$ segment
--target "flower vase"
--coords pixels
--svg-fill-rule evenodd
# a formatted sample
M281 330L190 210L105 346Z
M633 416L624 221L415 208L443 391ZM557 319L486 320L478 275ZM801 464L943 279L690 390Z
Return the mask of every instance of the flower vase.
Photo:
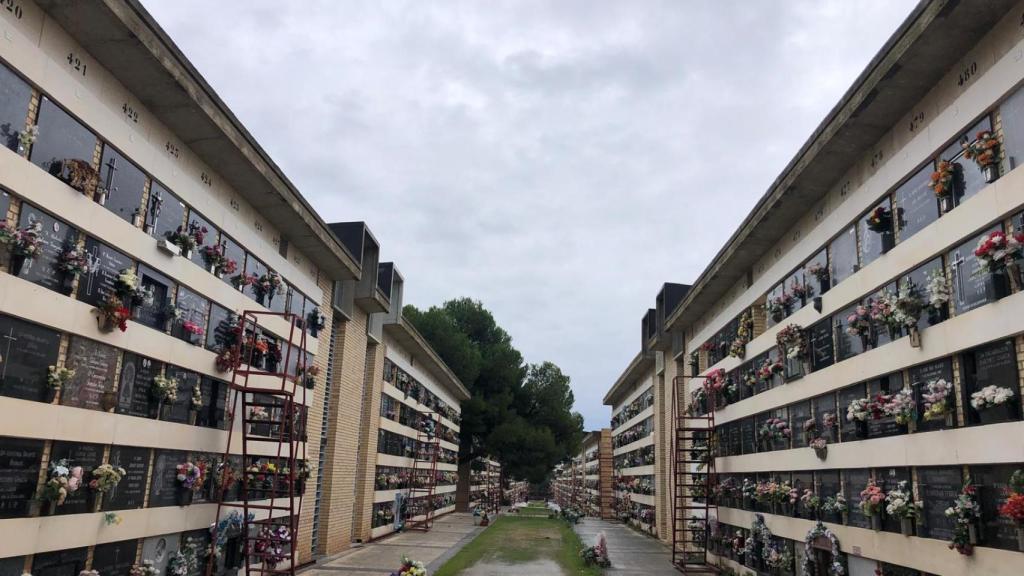
M77 278L77 274L64 274L61 284L60 289L60 293L66 296L70 296L74 290L75 282Z
M276 373L278 368L278 360L271 355L268 355L265 361L265 371L272 373Z
M116 325L113 319L105 315L101 315L97 319L99 331L103 333L109 333L113 332L116 327Z
M989 281L985 283L985 292L987 300L999 300L1011 294L1011 288L1008 271L1001 270L990 273L988 277Z
M902 517L901 520L901 531L902 535L907 536L911 536L913 533L913 518Z
M912 325L909 330L909 335L910 345L914 348L921 348L921 341L920 330L916 325Z
M1018 524L1016 528L1017 542L1019 551L1024 551L1024 524Z
M968 524L968 533L969 543L972 545L976 545L979 539L977 527L975 523Z
M208 265L207 270L210 274L220 277L222 277L222 274L218 274L216 264L212 264Z
M848 517L849 519L848 512L842 512L841 515L841 521L842 525L848 525Z
M15 276L19 276L22 269L24 265L28 258L24 255L12 254L10 258L9 265L9 269L11 274Z
M1017 292L1021 291L1021 270L1019 265L1015 262L1006 265L1006 272L1009 279L1011 288L1013 292Z
M178 506L183 507L188 506L192 503L194 495L192 490L184 486L180 486L176 488L175 499Z
M1011 400L998 405L983 408L977 411L980 424L989 424L1010 421L1014 421L1019 419L1017 414L1016 403Z
M982 172L985 179L986 183L992 183L999 178L999 168L998 163L992 163L982 167Z
M827 459L828 449L826 445L825 447L817 448L814 449L817 457L818 458L823 461Z
M317 338L318 336L319 328L314 324L310 324L309 329L309 333L312 338Z
M101 187L97 187L94 193L94 201L102 206L106 203L108 196L108 192L105 188Z
M871 529L875 531L881 531L882 524L880 514L874 514L869 516Z
M259 291L254 291L255 300L260 306L265 306L265 299L266 295Z
M953 207L952 197L948 195L939 197L940 211L942 213L946 213L950 211Z
M955 413L952 411L950 411L945 414L944 419L946 429L947 428L954 428L956 423L955 420Z
M862 333L859 337L861 342L862 348L865 351L869 350L871 346L871 339L869 334Z
M855 437L858 439L866 439L868 436L868 422L861 420L855 420Z
M192 259L193 254L193 250L190 249L188 250L183 251L182 255L185 259L190 260Z

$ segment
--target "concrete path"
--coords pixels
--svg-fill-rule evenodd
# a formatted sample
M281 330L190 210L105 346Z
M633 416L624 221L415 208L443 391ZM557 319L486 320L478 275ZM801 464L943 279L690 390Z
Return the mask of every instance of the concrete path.
M671 566L671 553L670 548L652 537L641 534L620 522L587 518L580 520L575 529L585 546L591 546L596 542L598 533L604 531L606 538L609 557L613 567L605 570L605 574L621 576L678 576L678 572Z
M403 554L414 560L424 562L430 574L452 555L470 541L483 529L473 525L472 515L465 513L453 513L440 518L428 532L409 532L397 534L344 552L336 556L326 559L302 572L302 576L380 576L389 574L398 568Z

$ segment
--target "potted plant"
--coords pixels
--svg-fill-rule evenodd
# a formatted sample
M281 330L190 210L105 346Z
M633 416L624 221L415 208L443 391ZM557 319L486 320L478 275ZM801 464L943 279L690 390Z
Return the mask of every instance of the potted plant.
M62 288L62 293L69 296L73 290L75 280L82 275L87 275L91 270L91 261L87 253L73 246L62 251L58 257L57 266L58 271L62 273L63 277Z
M197 246L203 246L205 239L205 235L209 232L206 228L195 222L191 222L186 226L179 225L174 232L166 232L166 241L177 247L180 254L187 259L191 259L193 252ZM173 253L173 249L169 249L164 243L161 247L171 253Z
M927 382L922 395L924 402L924 411L923 418L927 421L943 419L945 423L945 427L950 428L955 425L955 413L953 405L953 385L944 379L935 379Z
M1011 287L1016 291L1021 290L1020 279L1020 267L1017 262L1022 258L1022 244L1024 244L1024 232L1007 234L1000 230L996 230L982 237L977 244L974 254L980 263L978 274L989 274L992 278L995 298L1000 298L1008 293L1005 284L1006 277L1010 280Z
M921 506L920 502L913 502L913 495L908 486L908 481L900 481L897 487L889 492L885 497L885 513L891 517L900 519L902 536L910 536L913 534L913 525L920 514Z
M54 514L57 507L62 506L68 496L78 491L83 482L83 470L81 466L72 466L67 459L60 459L49 463L47 480L40 491L38 498L46 504L46 514Z
M981 423L988 423L1001 421L1007 418L1014 419L1016 414L1015 405L1013 401L1014 393L1010 388L993 385L989 385L971 394L970 401L971 406L977 411Z
M881 530L881 515L886 498L885 491L872 479L868 479L868 484L860 493L860 501L859 505L862 513L870 519L871 528L876 531Z
M945 510L945 516L954 520L955 524L953 536L949 545L949 549L956 549L960 554L969 556L973 554L973 547L978 542L977 531L977 524L981 516L981 509L976 497L976 490L968 476L953 506Z
M982 172L986 182L991 183L999 178L999 142L995 135L989 129L978 132L974 141L962 144L966 158L974 161Z
M938 164L936 169L932 174L928 185L933 191L940 203L940 207L942 214L952 209L952 205L957 179L957 170L959 165L942 159Z
M40 242L41 225L38 221L20 229L10 229L5 222L0 221L0 246L6 248L10 256L9 270L12 275L19 276L26 261L31 260L39 250Z
M176 498L178 505L183 507L191 504L193 499L194 494L202 488L205 477L205 471L201 463L184 462L176 466L176 475L177 489Z
M131 313L130 309L124 306L121 300L113 295L111 295L96 308L98 324L98 328L101 332L110 333L116 328L123 332L127 331L127 321L131 318Z
M1007 498L1005 503L999 507L999 514L1015 523L1018 545L1018 550L1024 551L1024 470L1017 469L1011 476L1007 490Z

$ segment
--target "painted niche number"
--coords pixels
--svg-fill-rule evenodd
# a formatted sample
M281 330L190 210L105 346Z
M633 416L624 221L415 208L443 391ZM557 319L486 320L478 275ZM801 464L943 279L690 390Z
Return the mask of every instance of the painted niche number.
M13 0L0 0L0 5L8 12L12 14L16 19L20 20L23 15L23 10L21 6Z
M914 115L911 119L909 125L909 131L912 133L921 127L925 118L925 113L922 111Z
M978 67L976 61L964 67L958 76L957 85L961 87L970 82L970 81L977 73Z
M75 56L73 52L69 52L67 59L68 63L71 68L77 72L81 73L82 76L85 76L87 72L87 64L82 61L80 57Z
M168 140L165 145L165 149L169 155L177 159L180 158L180 148Z
M139 115L138 111L134 109L131 105L126 102L122 105L122 110L124 114L128 120L134 123L138 123Z
M212 186L212 179L210 175L206 172L204 170L201 174L201 180L204 184L208 186Z

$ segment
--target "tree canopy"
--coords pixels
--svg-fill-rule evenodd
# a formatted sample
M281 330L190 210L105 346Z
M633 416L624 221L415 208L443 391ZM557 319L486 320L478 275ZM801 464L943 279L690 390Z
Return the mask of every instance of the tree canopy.
M498 460L508 474L535 482L541 482L556 464L578 451L583 436L583 418L573 408L574 398L570 386L570 378L551 362L527 365L521 353L513 346L511 336L497 324L493 316L480 302L467 298L459 298L422 311L410 305L405 306L404 315L416 327L472 394L472 398L463 403L460 443L460 460L465 462L486 454Z

